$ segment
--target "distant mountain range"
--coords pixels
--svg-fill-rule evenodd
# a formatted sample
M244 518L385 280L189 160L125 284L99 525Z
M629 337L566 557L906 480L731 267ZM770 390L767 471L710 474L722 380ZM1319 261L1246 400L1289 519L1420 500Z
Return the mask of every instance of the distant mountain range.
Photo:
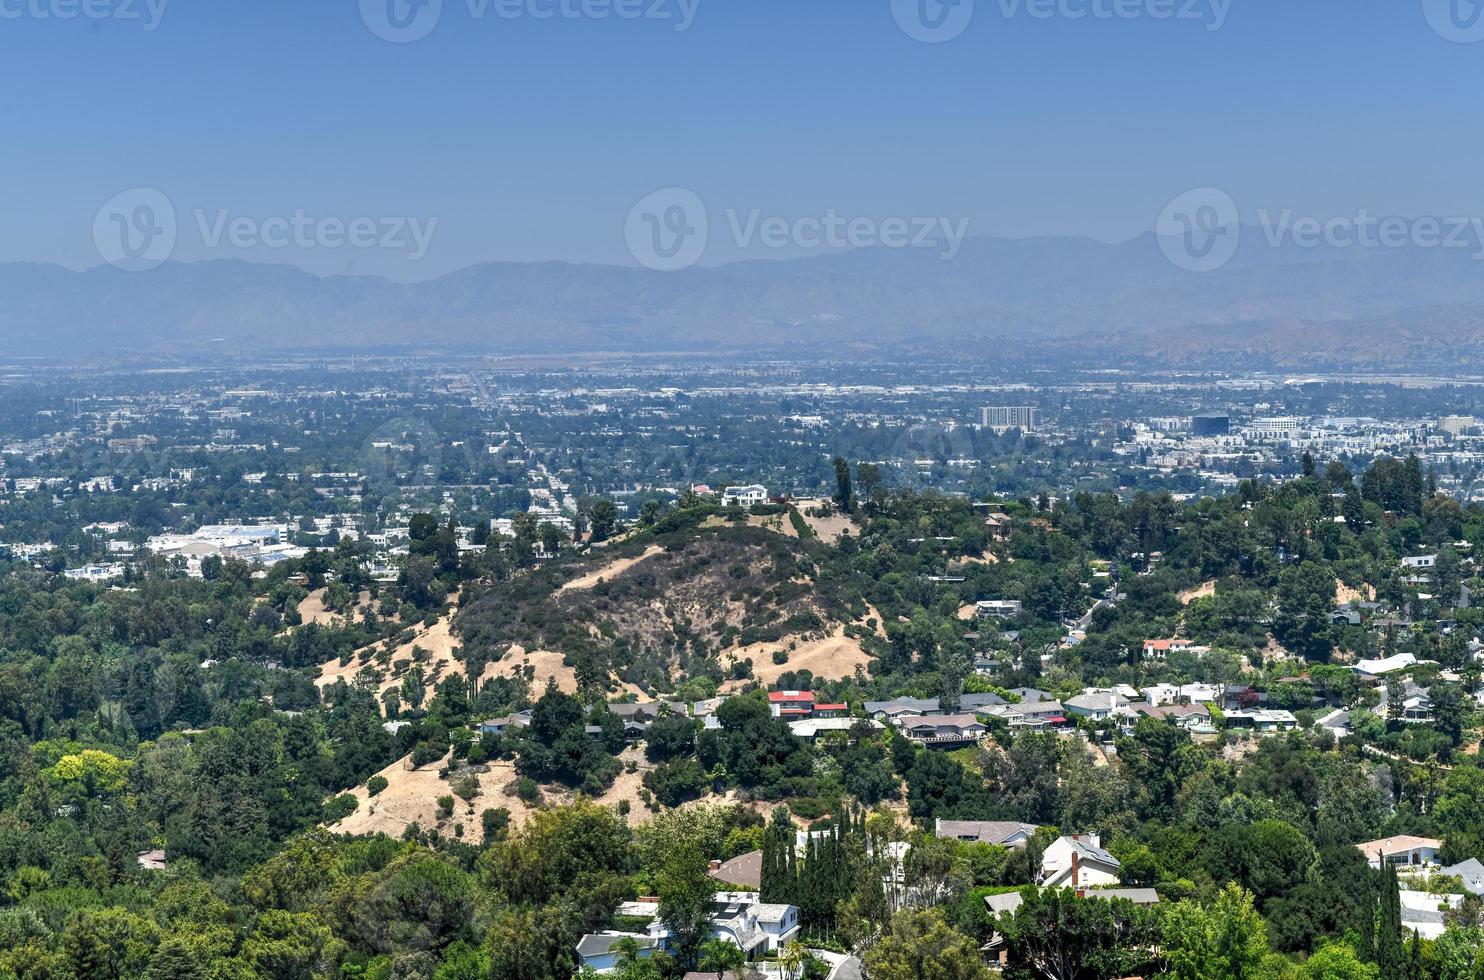
M0 263L0 339L11 353L169 352L214 349L449 347L491 352L771 350L800 353L895 347L976 348L990 340L1011 339L1019 350L1066 350L1193 364L1228 356L1286 366L1311 362L1400 366L1420 362L1480 366L1484 337L1484 264L1469 248L1311 249L1268 246L1259 228L1245 228L1235 258L1214 273L1187 273L1167 260L1152 233L1115 245L1080 238L968 239L956 259L944 261L934 249L871 249L802 259L745 262L666 274L626 267L549 263L478 265L421 283L401 284L375 277L315 276L291 266L229 261L170 263L143 274L102 267L80 272L45 264Z

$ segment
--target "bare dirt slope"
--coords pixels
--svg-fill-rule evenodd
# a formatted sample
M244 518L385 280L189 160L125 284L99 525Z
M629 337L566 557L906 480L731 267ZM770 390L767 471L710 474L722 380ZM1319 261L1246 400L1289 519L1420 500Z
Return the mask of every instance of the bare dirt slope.
M853 529L853 521L836 511L830 517L811 516L810 512L829 506L830 502L825 500L801 500L796 502L797 509L808 525L821 540L828 544L835 544L842 535Z
M316 682L321 687L333 684L340 679L352 684L362 669L369 665L381 671L382 678L376 689L378 695L401 684L407 670L416 662L422 664L427 692L430 697L437 683L451 673L462 673L463 666L457 655L459 643L450 631L454 612L440 617L432 627L419 625L413 629L413 638L397 646L387 658L384 644L379 643L360 648L346 665L334 660L321 665L319 677Z
M1216 580L1212 579L1194 588L1185 590L1179 593L1178 598L1182 605L1188 605L1197 599L1212 596L1216 593Z
M783 673L808 669L817 678L836 680L851 678L857 669L867 670L871 659L858 640L844 635L844 629L841 625L829 636L821 639L801 641L792 638L781 641L756 644L736 649L729 654L732 659L750 661L754 679L766 685L773 685ZM788 660L782 665L773 663L773 653L788 649ZM743 681L729 681L722 690L732 690L742 687Z
M461 840L478 845L483 840L481 814L485 809L503 808L509 811L511 826L520 826L529 819L533 809L512 793L517 774L512 763L502 761L456 769L448 780L439 778L439 772L449 764L449 758L412 771L406 756L378 773L387 780L387 787L373 798L364 785L352 791L358 802L357 812L330 826L333 831L352 834L384 833L398 838L409 824L416 823L424 829L436 829L445 836L455 836L455 824L462 824ZM595 800L607 806L627 800L634 821L641 821L648 812L640 796L644 774L652 767L643 756L642 748L633 746L619 757L625 763L633 762L635 772L621 771L612 786ZM455 795L452 816L439 820L437 801L440 796L454 795L450 783L462 773L476 775L480 789L479 795L468 803ZM571 804L577 794L555 784L542 786L542 800L538 806ZM734 798L734 794L707 797L712 802Z
M589 590L595 587L601 582L611 580L620 576L641 563L662 553L664 549L657 545L653 545L637 556L616 560L595 570L562 585L558 591L563 592Z

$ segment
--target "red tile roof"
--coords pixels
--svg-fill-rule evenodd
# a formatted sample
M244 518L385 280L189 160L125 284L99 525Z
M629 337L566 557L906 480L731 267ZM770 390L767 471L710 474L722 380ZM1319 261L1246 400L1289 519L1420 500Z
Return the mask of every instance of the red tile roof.
M774 703L783 702L797 702L802 701L813 702L814 696L812 692L802 691L778 691L769 693L769 701Z

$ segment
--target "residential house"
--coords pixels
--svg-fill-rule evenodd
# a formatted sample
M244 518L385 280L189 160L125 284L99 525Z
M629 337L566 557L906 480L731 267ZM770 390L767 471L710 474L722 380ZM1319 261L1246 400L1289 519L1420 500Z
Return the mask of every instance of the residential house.
M799 933L800 926L799 910L794 905L762 903L755 892L718 892L714 897L713 911L708 928L709 937L730 940L740 947L748 958L777 952Z
M875 719L862 719L846 717L831 717L829 718L807 718L791 720L787 723L793 734L803 739L811 741L823 734L834 733L848 734L858 725L864 725L878 731L885 727Z
M1134 708L1135 712L1141 716L1170 721L1178 726L1194 733L1207 734L1214 733L1215 729L1209 708L1203 704L1188 704L1186 705L1145 705Z
M1078 695L1065 701L1065 708L1068 713L1096 721L1106 720L1115 716L1126 714L1129 710L1129 700L1122 695L1112 691L1095 691Z
M957 714L910 718L901 723L902 732L911 740L925 744L940 744L974 742L984 737L988 727L971 714Z
M985 525L991 536L999 540L1006 540L1011 534L1011 517L1003 512L995 511L988 514L985 519Z
M1224 717L1228 729L1247 729L1260 733L1269 733L1293 730L1297 725L1297 719L1291 712L1281 709L1272 709L1257 708L1228 711Z
M1465 890L1477 895L1484 895L1484 864L1475 858L1470 858L1462 862L1441 869L1440 874L1461 878Z
M754 891L721 891L714 894L707 927L707 938L720 938L736 944L749 960L779 952L782 946L798 935L800 924L799 912L796 906L762 903ZM618 914L630 917L650 917L648 933L597 933L583 936L577 949L584 966L592 966L597 972L610 972L616 964L615 944L626 936L640 942L642 955L650 955L645 950L668 949L671 938L670 930L658 917L658 901L653 898L620 904ZM760 875L761 860L759 852L758 865Z
M1419 690L1407 693L1403 699L1400 720L1406 723L1430 723L1434 722L1433 704L1427 691Z
M1377 659L1360 660L1351 665L1351 670L1356 673L1379 677L1392 673L1408 669L1418 663L1417 657L1410 653L1399 653L1390 657Z
M1427 866L1436 864L1438 851L1443 847L1440 840L1407 835L1401 835L1367 842L1356 845L1366 856L1372 868L1380 870L1384 865L1409 866Z
M764 486L757 485L729 487L724 490L721 499L722 506L734 506L749 507L754 505L763 504L768 501L768 491Z
M993 619L1006 620L1015 618L1023 613L1023 602L1018 600L995 599L997 600L982 600L975 603L976 616L980 619Z
M868 701L864 703L864 709L868 716L883 721L895 721L901 718L941 714L939 699L921 699L903 696L887 701Z
M650 935L609 931L600 933L584 935L575 949L583 965L601 974L612 973L618 967L619 953L617 947L620 941L626 939L632 940L638 947L640 958L649 958L659 946L659 941Z
M1121 863L1112 855L1102 848L1099 834L1078 834L1059 838L1046 848L1042 860L1041 885L1048 887L1093 888L1119 884L1121 880Z
M812 714L814 707L814 696L812 692L802 691L777 691L769 693L768 697L771 716L778 718L806 718Z
M755 890L760 888L762 860L762 850L756 850L739 855L725 862L715 860L710 862L709 876L722 883Z
M1066 710L1062 702L1054 699L1024 702L1011 706L1024 717L1027 726L1036 727L1047 725L1059 725L1064 723Z
M962 841L991 844L1015 848L1024 846L1038 829L1037 825L1012 821L982 821L948 820L940 818L935 821L934 836Z
M531 721L531 711L523 711L482 722L477 725L480 735L488 734L501 735L511 728L520 727L528 727Z
M1164 660L1171 652L1185 652L1204 653L1209 651L1208 647L1200 646L1187 639L1172 638L1168 639L1147 639L1143 648L1143 655L1146 660Z

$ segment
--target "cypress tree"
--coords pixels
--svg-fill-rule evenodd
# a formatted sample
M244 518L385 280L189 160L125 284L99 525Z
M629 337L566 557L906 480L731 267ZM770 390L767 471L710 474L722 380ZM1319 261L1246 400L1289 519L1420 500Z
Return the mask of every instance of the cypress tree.
M1385 871L1382 884L1375 942L1376 962L1382 977L1404 977L1406 968L1406 953L1402 931L1398 876L1394 866L1388 866Z

